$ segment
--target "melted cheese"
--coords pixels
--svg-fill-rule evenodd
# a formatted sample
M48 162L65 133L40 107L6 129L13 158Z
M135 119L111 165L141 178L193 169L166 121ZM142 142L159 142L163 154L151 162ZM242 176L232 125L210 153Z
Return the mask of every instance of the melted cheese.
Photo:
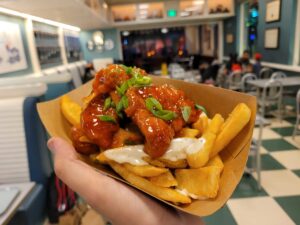
M124 163L130 163L130 164L139 166L148 165L148 163L142 159L147 156L148 156L143 150L144 146L142 145L136 145L134 146L127 146L119 148L108 150L104 152L104 155L108 158L112 160L121 164Z
M186 159L188 154L194 154L202 150L205 144L206 140L203 138L196 139L194 138L177 138L173 139L167 151L161 158L172 161L177 161L182 159ZM112 160L121 164L124 163L129 163L133 165L141 166L149 164L142 158L149 156L143 151L144 145L136 145L134 146L127 146L119 148L107 150L104 153L106 157Z
M172 161L177 161L181 159L186 159L186 150L189 146L194 145L197 141L197 139L193 138L177 138L172 140L170 145L167 151L166 152L161 158L166 159Z
M204 138L198 138L200 139L196 139L198 140L189 146L188 147L186 150L186 154L194 154L202 150L206 141Z

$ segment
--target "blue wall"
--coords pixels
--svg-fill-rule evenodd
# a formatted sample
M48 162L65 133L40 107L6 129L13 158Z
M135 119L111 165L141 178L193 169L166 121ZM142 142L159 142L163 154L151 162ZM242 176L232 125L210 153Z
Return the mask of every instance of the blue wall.
M121 47L120 44L118 36L118 30L116 29L104 29L100 31L102 31L104 35L104 39L112 39L115 45L113 49L109 51L103 50L103 52L102 52L95 50L91 51L87 49L87 41L92 40L92 36L95 31L98 31L96 30L92 30L82 31L80 34L80 38L84 59L87 61L91 61L96 58L112 58L120 61L120 57L119 52Z
M269 23L265 23L266 7L267 3L273 0L260 0L259 3L259 11L258 36L255 45L255 51L261 53L263 57L263 61L267 62L283 64L292 64L293 58L295 29L296 19L297 0L281 0L281 16L280 21ZM239 46L239 29L240 11L239 13L240 4L236 2L236 18L230 18L224 21L224 55L227 56L232 52L238 52ZM264 47L265 29L272 28L276 27L280 27L279 48L277 49L265 49ZM226 44L226 35L231 32L234 36L234 44ZM244 11L247 13L247 10Z
M257 52L260 52L263 56L263 61L275 63L286 64L291 64L293 59L294 36L295 32L296 14L296 8L297 0L281 0L281 17L279 22L266 23L265 20L266 4L272 0L267 0L265 1L259 1L259 14L258 33L257 48ZM280 27L279 48L272 50L270 49L265 49L264 47L265 29L270 28Z
M25 22L23 19L16 17L0 14L0 19L1 21L5 21L15 23L19 25L21 33L24 49L27 63L27 67L26 69L8 73L0 74L0 78L2 77L19 76L31 73L33 72L32 67L31 60L27 43L27 39L25 29Z

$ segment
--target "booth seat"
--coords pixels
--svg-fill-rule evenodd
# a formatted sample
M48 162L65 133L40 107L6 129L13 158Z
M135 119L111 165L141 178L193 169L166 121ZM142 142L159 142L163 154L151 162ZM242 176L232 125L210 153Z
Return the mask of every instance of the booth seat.
M98 70L105 68L107 65L111 64L115 63L114 62L113 58L96 58L98 59L94 59L93 62L92 60L95 71L100 71Z
M11 225L42 225L46 217L46 198L48 178L52 172L51 158L46 146L47 136L42 125L37 112L36 105L38 101L37 97L20 97L14 98L0 99L0 172L0 183L36 182L35 186L19 207L16 213L8 224Z

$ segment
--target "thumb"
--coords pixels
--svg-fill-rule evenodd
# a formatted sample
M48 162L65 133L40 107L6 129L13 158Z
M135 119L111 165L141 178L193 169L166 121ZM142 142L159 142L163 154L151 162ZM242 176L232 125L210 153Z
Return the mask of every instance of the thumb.
M76 153L74 147L67 142L61 138L57 137L53 137L47 142L48 147L53 154L55 158L60 159L75 159L76 157Z

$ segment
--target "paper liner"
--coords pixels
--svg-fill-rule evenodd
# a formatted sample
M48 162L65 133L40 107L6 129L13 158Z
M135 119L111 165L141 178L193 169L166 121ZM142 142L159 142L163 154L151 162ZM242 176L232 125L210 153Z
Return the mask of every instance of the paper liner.
M207 110L210 118L212 118L214 114L219 113L226 119L229 114L238 103L246 103L252 112L250 121L247 125L221 153L221 157L224 163L224 170L221 176L220 187L217 197L215 199L203 200L194 200L191 204L179 206L160 199L159 200L173 207L188 213L199 216L207 216L212 214L222 207L230 197L241 179L247 160L250 147L255 120L256 112L256 98L252 96L241 93L206 85L190 83L172 79L153 77L153 84L169 84L184 91L188 97L197 103L204 106ZM61 112L59 98L53 100L41 103L37 106L40 117L46 129L51 136L56 136L61 137L70 142L70 125L63 116ZM88 95L92 89L92 81L66 94L77 103L82 104L82 98ZM127 182L115 173L109 167L93 163L88 157L81 157L81 159L92 166L99 171L136 188L135 186Z

